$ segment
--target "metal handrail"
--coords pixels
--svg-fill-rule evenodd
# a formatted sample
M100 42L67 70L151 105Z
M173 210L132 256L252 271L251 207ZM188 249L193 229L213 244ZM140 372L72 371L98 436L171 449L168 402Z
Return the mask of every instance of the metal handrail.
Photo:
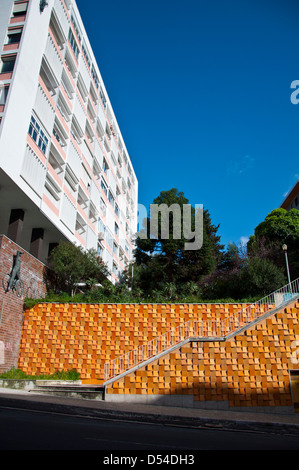
M190 320L174 328L109 362L105 363L104 368L104 381L109 380L136 366L191 338L202 339L210 338L214 340L218 339L222 339L255 321L275 308L282 306L298 296L299 288L299 278L272 293L234 313L233 315L224 319L206 320Z

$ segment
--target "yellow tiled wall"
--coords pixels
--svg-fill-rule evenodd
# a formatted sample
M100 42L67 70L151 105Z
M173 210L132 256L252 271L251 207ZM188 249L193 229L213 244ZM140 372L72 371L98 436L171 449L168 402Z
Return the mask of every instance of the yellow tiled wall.
M276 405L287 406L291 404L289 369L296 368L291 359L293 341L299 340L299 303L275 315L227 342L190 343L116 382L107 388L107 394L149 394L154 395L177 394L186 394L193 395L195 401L228 400L231 406L243 406ZM24 372L32 374L51 373L60 370L77 369L83 380L103 382L104 363L129 351L176 326L190 320L196 320L229 317L243 306L238 304L198 305L129 305L41 304L25 312L19 358L19 366Z
M279 313L269 318L243 334L224 342L190 343L135 372L110 385L105 393L114 394L193 395L195 401L227 401L231 407L250 406L292 406L292 400L290 388L289 370L299 367L292 363L292 354L294 357L293 341L299 338L299 304L295 307L286 309L285 313Z

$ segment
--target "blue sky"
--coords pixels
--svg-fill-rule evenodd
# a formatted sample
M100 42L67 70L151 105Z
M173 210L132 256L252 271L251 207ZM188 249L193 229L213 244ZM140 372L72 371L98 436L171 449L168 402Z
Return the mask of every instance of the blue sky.
M160 191L175 187L182 191L192 204L201 204L209 210L213 224L218 225L222 243L238 242L254 233L254 229L272 209L280 206L286 193L291 189L299 175L299 105L291 104L291 82L299 79L299 3L293 0L184 0L139 0L104 2L97 0L76 0L139 182L139 202L148 208Z

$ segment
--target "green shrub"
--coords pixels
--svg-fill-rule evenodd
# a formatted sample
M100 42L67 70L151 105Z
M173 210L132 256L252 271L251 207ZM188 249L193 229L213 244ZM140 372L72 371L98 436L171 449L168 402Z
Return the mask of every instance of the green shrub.
M51 375L47 375L43 374L34 376L35 375L29 375L25 373L20 369L13 368L5 373L0 374L0 379L17 380L58 380L75 381L80 379L80 374L74 369L67 371L57 371Z

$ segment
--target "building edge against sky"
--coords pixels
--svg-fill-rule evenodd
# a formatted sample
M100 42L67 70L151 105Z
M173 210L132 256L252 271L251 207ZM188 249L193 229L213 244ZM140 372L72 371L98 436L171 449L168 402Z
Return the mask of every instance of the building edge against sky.
M38 0L1 0L0 31L1 60L0 67L0 231L43 262L47 260L50 250L61 240L69 240L86 248L95 248L101 256L112 274L112 280L116 281L133 257L132 239L137 229L138 182L111 104L76 4L74 0L48 0L47 6Z
M299 210L299 178L292 188L287 194L285 198L280 207L289 211L289 210L294 209L294 208Z

